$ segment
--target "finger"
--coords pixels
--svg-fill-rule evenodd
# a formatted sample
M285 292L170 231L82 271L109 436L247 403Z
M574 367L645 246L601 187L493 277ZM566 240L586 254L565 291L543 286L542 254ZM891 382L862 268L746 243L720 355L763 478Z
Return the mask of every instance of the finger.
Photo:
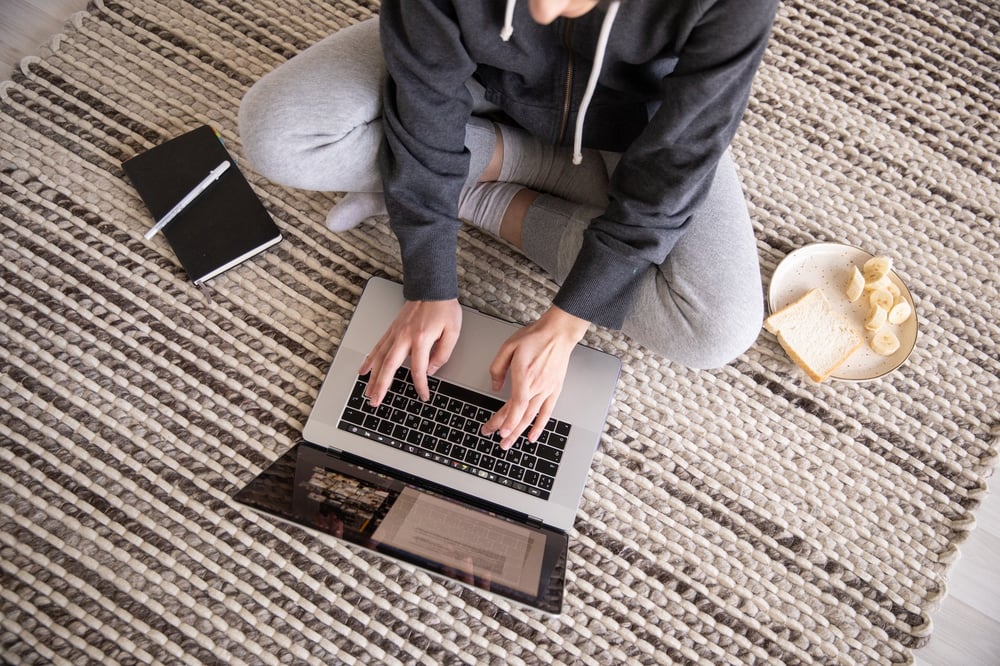
M531 409L531 404L533 400L530 378L521 376L513 372L512 381L512 394L503 408L504 413L502 419L497 422L497 430L501 438L501 447L505 449L509 448L528 424L520 425L528 415L528 422L537 409ZM526 413L531 410L531 414Z
M501 438L500 445L504 450L509 449L528 425L536 410L532 408L531 401L515 400L513 399L507 403L508 409L502 422L497 429Z
M380 348L381 350L385 338L379 340L369 353L363 360L362 364L357 371L360 377L369 373L377 362L381 355Z
M555 404L557 400L558 394L549 397L544 401L535 419L534 425L529 432L527 437L530 442L536 442L541 435L553 412Z
M541 400L540 397L531 402L526 409L523 410L520 420L514 422L513 426L508 429L505 427L501 427L501 431L502 439L500 445L502 449L509 449L518 439L531 423L538 411L538 407L537 402ZM502 435L507 429L508 435Z
M420 399L425 402L430 399L430 394L427 377L428 371L428 350L424 347L414 347L411 352L410 357L410 369L414 387Z
M406 357L406 352L405 348L401 350L391 350L380 363L375 364L372 369L372 376L369 380L367 395L372 407L379 407L390 387L396 371L402 364Z
M489 368L492 384L493 391L500 391L503 387L514 353L514 346L506 343L501 346Z
M440 337L435 343L432 348L428 364L427 373L431 375L435 374L450 358L459 338L460 331L446 327L442 332Z
M504 405L488 419L481 429L481 433L486 437L492 436L500 427L506 417L507 407Z

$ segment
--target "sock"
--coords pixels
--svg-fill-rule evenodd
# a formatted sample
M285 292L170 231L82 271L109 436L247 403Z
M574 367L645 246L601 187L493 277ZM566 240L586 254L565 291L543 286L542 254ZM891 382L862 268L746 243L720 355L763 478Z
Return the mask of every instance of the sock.
M370 217L388 214L383 194L379 192L351 192L346 194L331 209L326 218L326 227L336 233L348 231ZM491 160L496 144L496 132L494 124L488 120L472 116L466 129L466 145L470 152L469 176L466 182L467 187L476 183Z
M540 195L526 213L521 232L523 253L542 268L558 283L562 283L572 267L581 246L584 233L592 220L603 212L603 208L579 204L548 195Z
M367 218L380 215L388 215L383 194L379 192L352 192L344 195L341 200L331 208L326 218L326 227L336 233L345 232L357 226Z
M550 145L517 128L499 124L503 145L503 159L498 181L518 183L530 189L574 202L597 206L607 206L608 176L603 159L599 151L589 149L584 151L584 162L579 165L572 165L572 151L566 147Z
M504 214L514 196L524 188L517 184L501 182L486 182L477 184L464 188L459 199L459 218L495 236L500 237L500 229Z

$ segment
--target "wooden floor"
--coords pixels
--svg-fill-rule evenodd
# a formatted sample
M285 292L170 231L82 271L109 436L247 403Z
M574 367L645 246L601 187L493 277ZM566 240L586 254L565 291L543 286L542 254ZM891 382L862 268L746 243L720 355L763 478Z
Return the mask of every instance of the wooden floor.
M21 57L31 54L51 36L61 31L61 27L69 16L86 8L87 0L0 0L0 80L9 79Z
M948 585L948 595L933 616L934 631L931 643L916 654L917 666L1000 666L1000 497L993 493L977 513L977 526L970 540L961 547L961 557L954 566ZM9 78L21 57L35 52L40 45L59 30L64 21L73 13L86 8L86 0L0 0L0 80Z

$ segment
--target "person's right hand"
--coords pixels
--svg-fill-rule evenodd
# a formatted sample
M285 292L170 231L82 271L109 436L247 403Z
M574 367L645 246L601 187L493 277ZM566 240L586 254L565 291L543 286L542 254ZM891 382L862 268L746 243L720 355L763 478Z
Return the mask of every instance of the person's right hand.
M421 400L427 401L430 397L427 376L435 373L450 357L461 331L462 311L457 299L443 301L407 301L385 333L365 359L359 371L359 376L371 372L366 395L373 407L377 407L383 400L391 384L396 371L409 356L414 385Z

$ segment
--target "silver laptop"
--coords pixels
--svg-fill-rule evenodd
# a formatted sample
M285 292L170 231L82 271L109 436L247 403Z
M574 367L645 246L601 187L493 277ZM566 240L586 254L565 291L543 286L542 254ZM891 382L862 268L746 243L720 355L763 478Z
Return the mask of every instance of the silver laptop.
M568 537L620 373L620 361L612 355L579 345L572 353L563 391L542 436L534 443L522 437L506 452L497 445L498 437L483 438L478 429L509 396L509 381L502 392L492 392L488 368L499 347L518 327L464 306L462 333L448 363L430 379L431 400L419 401L406 368L401 368L380 408L372 409L363 396L368 377L358 377L357 368L404 304L401 285L374 277L367 284L305 426L303 440L233 496L235 500L254 509L339 538L353 545L406 561L435 573L553 614L561 612Z

